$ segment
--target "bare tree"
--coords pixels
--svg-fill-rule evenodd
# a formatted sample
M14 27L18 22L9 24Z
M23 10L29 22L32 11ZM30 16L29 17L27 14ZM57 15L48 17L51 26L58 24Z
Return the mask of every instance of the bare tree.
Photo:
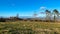
M34 20L35 22L37 14L35 10L33 15L34 17L33 21Z
M59 13L57 9L55 9L53 11L54 17L54 21L57 19L55 18L59 16Z
M51 19L51 12L48 10L44 11L46 12L46 19L49 20Z

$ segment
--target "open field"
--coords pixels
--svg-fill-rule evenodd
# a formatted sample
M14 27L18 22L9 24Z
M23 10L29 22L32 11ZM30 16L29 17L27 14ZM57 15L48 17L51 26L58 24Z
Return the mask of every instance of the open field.
M0 22L0 34L60 34L60 23L59 23L55 22L57 23L49 22L31 22L27 21L29 22L22 21L18 21L16 22Z

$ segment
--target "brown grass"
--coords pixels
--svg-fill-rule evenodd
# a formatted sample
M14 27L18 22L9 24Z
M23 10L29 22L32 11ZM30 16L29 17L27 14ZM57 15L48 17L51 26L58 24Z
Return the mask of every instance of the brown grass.
M24 33L24 31L28 30L27 31L30 30L31 30L31 34L60 34L60 23L55 22L57 23L53 22L55 23L51 22L38 22L32 21L34 22L26 21L18 21L14 22L0 22L0 34L14 34L12 33L16 34L18 34L17 33L22 34L22 33L20 33L22 30L23 33L23 34L24 34ZM26 33L26 31L25 33L27 34L28 33L29 34L29 32ZM18 32L16 33L14 32Z

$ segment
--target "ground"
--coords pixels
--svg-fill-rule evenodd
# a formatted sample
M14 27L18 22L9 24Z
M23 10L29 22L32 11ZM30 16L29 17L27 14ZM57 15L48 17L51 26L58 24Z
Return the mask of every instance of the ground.
M58 22L36 22L32 21L34 22L26 21L18 21L14 22L0 22L0 34L60 34L60 23Z

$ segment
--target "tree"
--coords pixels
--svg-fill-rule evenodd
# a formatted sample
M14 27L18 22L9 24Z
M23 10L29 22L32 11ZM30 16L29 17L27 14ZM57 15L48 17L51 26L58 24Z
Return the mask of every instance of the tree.
M16 18L19 18L19 14L17 12Z
M48 10L44 11L46 12L46 19L49 20L50 20L51 14L52 13Z
M36 19L37 14L35 10L33 15Z
M35 10L33 16L34 17L33 21L35 21L37 16L37 14Z
M0 22L5 22L6 21L5 18L1 17L0 20Z
M59 13L57 9L55 9L53 11L54 17L54 21L57 19L55 18L59 16Z

